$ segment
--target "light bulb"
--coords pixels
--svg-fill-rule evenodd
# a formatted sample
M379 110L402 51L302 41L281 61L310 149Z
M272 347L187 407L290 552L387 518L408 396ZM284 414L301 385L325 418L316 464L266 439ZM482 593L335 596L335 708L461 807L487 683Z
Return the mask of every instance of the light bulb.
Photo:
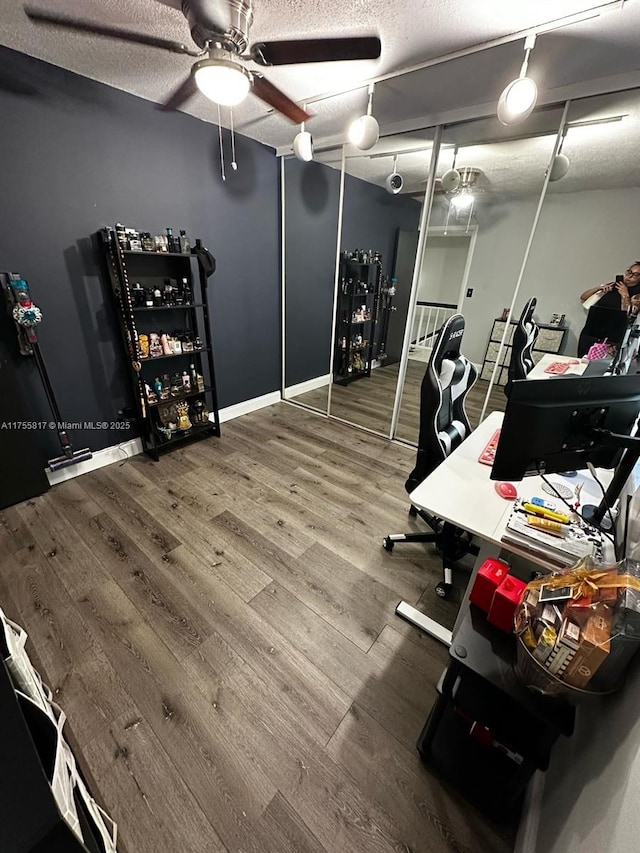
M351 123L348 132L349 141L361 150L369 150L377 143L379 136L379 125L374 116L366 114L360 117Z
M248 95L251 85L251 77L239 64L225 60L208 61L204 60L194 71L195 82L202 93L212 101L223 106L234 106L240 103Z
M451 199L451 205L457 210L463 211L469 209L472 205L474 201L474 197L472 193L467 190L463 189L460 193Z
M516 124L529 116L535 107L537 96L537 87L534 81L528 77L520 77L508 84L501 95L497 107L497 116L501 123L507 125Z

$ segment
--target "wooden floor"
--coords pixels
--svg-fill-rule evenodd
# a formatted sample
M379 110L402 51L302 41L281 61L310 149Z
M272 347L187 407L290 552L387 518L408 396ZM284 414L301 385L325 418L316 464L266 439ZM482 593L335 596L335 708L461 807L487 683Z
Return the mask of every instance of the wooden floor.
M414 458L411 450L283 403L223 425L223 435L171 453L157 463L140 456L66 482L42 496L0 513L0 604L29 633L28 651L68 716L69 737L95 793L119 824L121 853L463 853L505 853L513 848L514 828L494 826L420 764L414 745L435 696L435 685L446 660L446 650L393 615L399 599L431 607L440 564L422 545L408 545L389 555L379 546L384 533L408 528L404 480Z
M399 366L396 364L374 369L370 377L364 377L346 386L333 384L331 394L331 415L386 435L390 430ZM408 360L407 369L396 435L398 439L416 443L418 438L420 389L426 366L423 362ZM467 395L466 408L472 426L477 427L489 384L486 380L478 380ZM324 387L298 396L292 400L323 412L327 412L328 388ZM503 387L493 387L487 412L504 411L506 403Z

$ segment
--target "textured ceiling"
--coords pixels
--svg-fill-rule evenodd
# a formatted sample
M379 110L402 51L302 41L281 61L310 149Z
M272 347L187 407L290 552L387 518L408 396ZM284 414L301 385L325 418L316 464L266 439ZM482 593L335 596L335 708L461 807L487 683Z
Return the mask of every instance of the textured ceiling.
M382 57L376 61L300 65L269 69L267 77L300 103L318 94L357 85L384 74L600 5L592 0L413 0L365 2L361 0L256 0L250 41L284 38L378 33L382 41ZM158 103L186 77L194 60L154 49L35 25L25 17L20 1L0 0L0 43ZM469 105L492 101L518 70L522 56L522 41L498 47L380 83L375 90L375 113L383 126ZM529 71L546 90L571 83L638 70L637 34L640 30L640 0L627 0L623 10L538 37ZM40 0L45 9L189 43L189 28L175 0ZM294 130L288 121L270 113L260 100L250 97L235 110L235 125L247 135L278 148L291 142ZM308 124L317 139L342 133L351 118L361 112L366 102L365 89L313 103L314 119ZM199 94L184 110L206 121L217 122L217 108Z
M476 184L478 204L499 203L509 196L539 194L551 159L563 110L559 107L537 110L523 127L505 128L494 118L464 122L444 129L441 150L436 172L438 178L456 162L457 167L476 167L481 173ZM565 177L549 184L548 193L571 192L640 186L640 89L572 101L568 115L568 128L562 150L572 163ZM345 153L346 171L350 174L381 186L393 169L395 153L397 157L396 169L404 179L403 193L415 194L424 192L429 170L432 145L432 131L386 136L366 155L347 145ZM338 170L341 163L341 150L320 152L316 158ZM621 121L579 126L575 123L594 122L623 115Z

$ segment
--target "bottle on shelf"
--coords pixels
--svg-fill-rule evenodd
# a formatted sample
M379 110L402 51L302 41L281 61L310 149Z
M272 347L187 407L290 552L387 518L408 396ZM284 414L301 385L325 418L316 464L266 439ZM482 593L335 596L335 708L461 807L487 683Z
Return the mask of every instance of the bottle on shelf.
M167 334L161 331L160 336L160 341L162 346L162 350L164 355L172 355L174 351L169 341Z
M196 371L194 363L189 364L189 371L190 383L194 391L197 387L197 379L198 375Z
M143 232L141 235L142 250L147 252L154 251L155 247L153 238L149 232Z
M182 384L183 390L186 394L192 390L191 385L191 380L188 373L185 369L182 374Z
M173 253L177 252L174 238L172 228L166 228L166 238L167 242L168 252Z
M153 292L153 307L161 307L163 303L163 297L160 289L157 285Z
M185 304L191 304L193 301L193 296L191 287L187 278L183 276L182 281L182 291Z
M144 290L140 282L136 282L132 290L132 300L134 307L142 307L145 303L145 295Z
M180 230L179 235L179 249L181 253L186 254L190 254L191 250L190 242L184 230Z

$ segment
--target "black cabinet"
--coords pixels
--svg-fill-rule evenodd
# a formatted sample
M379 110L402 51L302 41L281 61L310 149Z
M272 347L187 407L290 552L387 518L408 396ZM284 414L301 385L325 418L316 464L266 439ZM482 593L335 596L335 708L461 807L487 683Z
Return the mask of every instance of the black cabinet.
M145 451L155 459L163 452L186 440L220 434L220 428L209 312L208 279L195 254L170 252L128 250L123 247L114 228L104 228L99 235L121 329L125 355L128 363L137 421Z
M340 263L339 289L336 310L336 335L334 361L334 382L345 385L357 379L371 375L377 314L380 300L381 272L381 263L377 261L365 263L343 256Z
M485 614L472 606L454 637L450 652L450 660L437 686L438 696L418 741L417 748L423 760L452 782L484 811L496 818L510 818L520 805L526 787L534 772L548 768L552 746L559 735L569 736L573 733L575 708L565 702L536 696L521 683L513 672L515 650L514 637L499 631L488 624Z

